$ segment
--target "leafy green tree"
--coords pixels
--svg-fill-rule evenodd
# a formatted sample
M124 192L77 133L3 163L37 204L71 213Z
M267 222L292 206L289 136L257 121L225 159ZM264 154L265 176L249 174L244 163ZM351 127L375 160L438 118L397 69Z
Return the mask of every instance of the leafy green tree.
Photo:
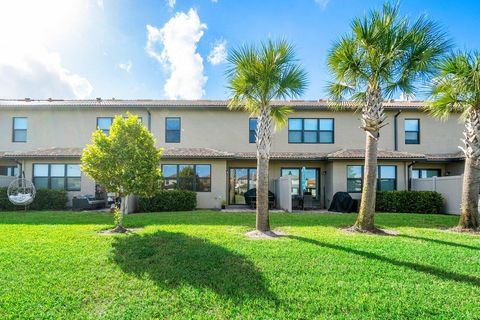
M440 75L432 81L432 102L427 108L433 116L444 120L452 113L460 113L465 123L463 145L463 150L465 157L465 163L462 196L461 214L458 228L478 230L479 226L478 204L480 181L480 52L474 52L454 53L442 60L439 65Z
M405 18L399 17L399 6L385 3L382 11L373 10L363 18L355 18L351 24L351 32L338 40L333 46L328 57L328 66L334 78L328 89L336 107L345 107L344 100L354 100L347 105L361 111L361 127L366 133L365 161L361 205L357 219L353 229L363 231L375 231L374 219L377 176L377 148L381 128L387 124L383 104L383 100L401 92L409 96L415 94L417 85L431 78L435 71L435 64L450 47L449 42L437 24L422 16L413 22Z
M122 199L121 213L117 219L115 231L124 232L123 223L123 216L127 208L128 195L151 196L160 187L161 174L159 166L161 151L155 147L155 140L152 134L142 125L137 116L128 113L128 117L124 120L122 116L115 116L108 136L99 129L92 134L92 143L87 145L83 151L81 168L83 172L105 188L109 192L119 193Z
M255 46L245 46L231 51L228 57L229 67L227 74L229 83L228 87L231 93L231 99L229 105L230 109L241 109L247 112L253 117L257 117L256 137L257 157L257 181L256 186L257 190L256 229L260 232L270 232L268 194L268 178L270 150L275 127L280 127L288 121L287 115L293 111L279 102L273 106L272 102L276 99L283 100L287 98L298 97L303 93L307 85L307 75L296 59L293 46L282 40L277 42L270 41L262 43L259 47Z

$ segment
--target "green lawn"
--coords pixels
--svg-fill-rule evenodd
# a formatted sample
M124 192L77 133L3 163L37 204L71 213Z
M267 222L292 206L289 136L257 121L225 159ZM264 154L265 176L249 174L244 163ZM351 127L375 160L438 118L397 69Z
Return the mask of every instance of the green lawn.
M206 211L192 213L164 213L131 215L126 218L127 227L144 227L139 233L128 235L101 235L96 232L109 227L113 218L108 214L59 212L0 213L0 318L107 318L111 319L146 318L239 318L243 319L380 318L452 318L478 319L480 314L480 235L446 233L439 228L454 226L459 218L441 215L379 214L376 222L383 227L397 230L401 235L388 237L343 233L338 227L351 225L355 215L271 214L273 228L286 232L291 236L273 240L247 240L243 234L254 226L254 214L230 214Z

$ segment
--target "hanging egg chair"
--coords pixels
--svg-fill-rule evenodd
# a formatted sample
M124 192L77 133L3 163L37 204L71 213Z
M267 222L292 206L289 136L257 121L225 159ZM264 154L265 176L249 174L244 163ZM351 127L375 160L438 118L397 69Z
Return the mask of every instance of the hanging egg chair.
M36 191L34 184L31 181L24 178L19 178L12 181L9 185L7 191L8 198L11 203L15 205L22 206L26 206L32 203L35 197Z

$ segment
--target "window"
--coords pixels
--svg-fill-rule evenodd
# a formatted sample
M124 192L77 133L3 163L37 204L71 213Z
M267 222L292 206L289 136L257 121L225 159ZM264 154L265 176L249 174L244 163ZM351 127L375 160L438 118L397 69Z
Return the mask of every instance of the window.
M383 191L392 190L396 190L397 186L397 170L396 166L392 165L378 165L377 182L377 189ZM363 177L364 167L361 165L352 165L347 167L347 192L353 193L357 193L362 192L363 182Z
M334 119L318 119L314 118L310 119L296 119L292 118L289 119L288 138L289 143L323 143L330 144L334 143Z
M109 135L110 128L112 124L113 120L113 118L111 117L100 117L98 118L97 119L97 128L103 131L104 134Z
M347 192L354 193L360 192L362 191L363 171L363 166L359 165L355 166L347 166Z
M405 119L405 144L420 144L420 120L418 119Z
M81 191L81 173L79 164L33 164L33 182L36 188L41 189L57 189L71 191Z
M164 179L164 189L177 189L190 190L198 192L211 192L211 165L189 164L184 164L180 165L174 164L165 164L161 166Z
M396 185L396 166L390 165L381 165L383 166L378 166L378 174L377 189L383 191L396 190L397 186Z
M415 178L413 179L419 178L441 177L441 169L412 169L412 173L411 178Z
M257 122L257 118L250 118L249 121L249 143L255 143L256 141L256 132Z
M166 117L166 122L165 142L170 143L179 143L180 141L180 137L181 121L179 117L171 118Z
M17 166L0 166L0 175L3 176L18 176L18 170Z
M26 117L14 117L13 120L13 130L12 141L15 142L26 142L27 140L27 128L28 126Z

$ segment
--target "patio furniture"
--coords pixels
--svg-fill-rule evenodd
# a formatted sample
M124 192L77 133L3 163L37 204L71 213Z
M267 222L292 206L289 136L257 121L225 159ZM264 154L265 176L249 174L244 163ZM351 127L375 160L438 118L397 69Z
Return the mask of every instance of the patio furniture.
M331 203L330 207L328 211L340 212L349 213L353 211L354 211L354 202L352 198L349 193L345 192L336 192L334 196Z
M257 197L256 192L256 188L253 188L244 193L245 203L251 207L256 208ZM268 194L269 202L269 208L273 208L275 204L275 194L269 190Z
M309 209L313 209L313 198L311 194L305 194L303 197L303 206L302 204L303 210Z
M100 209L105 208L106 203L105 199L98 199L96 198L92 195L86 195L84 196L74 197L72 200L72 209L75 210L87 210Z

